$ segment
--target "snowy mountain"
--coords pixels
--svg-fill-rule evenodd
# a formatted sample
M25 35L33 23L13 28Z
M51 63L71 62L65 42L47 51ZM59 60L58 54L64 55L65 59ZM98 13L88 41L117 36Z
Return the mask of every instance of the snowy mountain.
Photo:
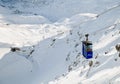
M116 49L115 46L120 43L120 5L119 0L90 0L92 1L86 0L0 0L0 59L0 84L119 84L120 82L120 64L119 66L120 60L119 53ZM81 41L85 40L85 34L87 33L90 35L89 38L93 43L93 59L85 59L82 54L82 46Z

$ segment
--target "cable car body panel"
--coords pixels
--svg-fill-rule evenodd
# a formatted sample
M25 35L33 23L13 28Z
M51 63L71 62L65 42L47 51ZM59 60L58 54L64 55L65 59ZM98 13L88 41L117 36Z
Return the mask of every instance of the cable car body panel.
M82 52L83 56L87 59L93 58L92 43L91 41L82 41Z

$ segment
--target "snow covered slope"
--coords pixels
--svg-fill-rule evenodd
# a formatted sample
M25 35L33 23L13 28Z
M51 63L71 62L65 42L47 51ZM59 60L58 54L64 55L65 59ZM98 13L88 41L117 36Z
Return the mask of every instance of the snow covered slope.
M0 0L0 42L0 84L89 84L120 84L120 67L119 62L120 64L120 58L115 48L116 44L120 43L120 5L119 0L90 0L92 1L86 0L56 0L15 0L17 1L11 0ZM83 57L81 53L81 41L84 40L84 36L87 32L90 36L89 39L93 42L93 46L94 58L88 60ZM20 48L14 52L10 51L12 47ZM90 66L91 61L92 65Z

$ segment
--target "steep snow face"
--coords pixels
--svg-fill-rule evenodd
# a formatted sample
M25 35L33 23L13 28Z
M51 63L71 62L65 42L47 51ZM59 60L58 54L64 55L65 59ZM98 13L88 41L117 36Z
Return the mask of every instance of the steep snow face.
M119 84L120 82L119 63L120 59L116 50L115 45L120 42L120 13L119 0L90 0L92 1L86 0L64 0L66 1L60 0L34 0L33 2L28 0L10 0L12 1L6 0L1 0L0 5L1 3L0 10L0 51L0 84L86 84L90 83L91 84L95 83L100 84L107 84L112 83ZM93 59L86 59L82 56L81 51L81 41L84 40L84 35L87 33L91 34L89 39L93 42L93 49L94 55ZM12 47L20 48L14 52L10 51ZM93 62L92 66L88 66L91 61Z
M97 18L95 14L94 18L95 16L96 18L85 21L84 22L85 18L84 17L83 23L79 23L79 26L76 21L76 25L74 22L74 25L69 24L69 26L73 28L71 37L66 37L70 39L69 43L75 46L77 45L77 48L73 47L71 52L68 53L68 59L72 60L71 64L70 67L70 71L72 68L72 71L66 74L63 74L63 76L59 77L54 81L49 82L49 84L89 84L110 84L108 83L119 84L120 82L120 80L116 80L120 78L119 67L120 69L119 62L120 59L115 48L115 45L119 43L120 43L120 23L119 16L120 12L117 11L120 10L119 6L118 8L113 8L106 12L101 14ZM90 35L90 40L94 41L93 42L93 46L94 58L89 60L82 58L81 52L81 46L80 41L84 40L83 39L83 35L86 33L89 33ZM93 62L92 66L88 66L91 61ZM67 22L68 24L70 20L67 20ZM75 43L75 44L71 42L74 41ZM76 20L75 17L74 17L74 20ZM74 58L74 62L72 59ZM84 15L86 15L85 13ZM77 35L78 33L78 37ZM114 15L116 16L113 16Z
M76 58L73 59L76 59L72 62L71 63L71 67L72 71L68 73L63 75L63 76L57 78L55 81L49 82L49 84L89 84L87 83L92 84L110 84L108 83L119 84L120 82L120 80L118 80L116 79L120 77L119 68L120 68L119 63L120 59L116 51L115 46L118 43L120 43L120 33L119 35L120 28L119 30L120 25L116 25L118 26L111 29L108 29L111 27L106 28L106 30L102 30L101 33L99 33L93 34L92 39L94 45L93 44L94 54L94 58L89 60L83 58L81 54L79 54L79 51L81 52L81 47L80 49L76 49L82 46L79 46L71 51L69 56L68 57L71 61L74 55L75 55ZM89 65L90 61L93 61L93 65L90 67ZM74 54L72 51L76 50L75 49L78 50L78 52L74 52ZM98 34L102 35L103 37L100 36L98 39L96 38L100 35ZM73 39L75 40L78 38ZM96 40L97 39L97 42ZM100 48L101 47L103 48Z

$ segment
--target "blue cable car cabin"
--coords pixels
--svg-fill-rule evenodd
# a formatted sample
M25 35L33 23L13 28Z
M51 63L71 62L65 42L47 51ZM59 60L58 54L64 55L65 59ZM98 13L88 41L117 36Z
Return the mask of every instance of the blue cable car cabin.
M93 58L92 43L91 41L88 41L88 34L86 37L86 41L82 41L82 52L83 56L87 59Z

